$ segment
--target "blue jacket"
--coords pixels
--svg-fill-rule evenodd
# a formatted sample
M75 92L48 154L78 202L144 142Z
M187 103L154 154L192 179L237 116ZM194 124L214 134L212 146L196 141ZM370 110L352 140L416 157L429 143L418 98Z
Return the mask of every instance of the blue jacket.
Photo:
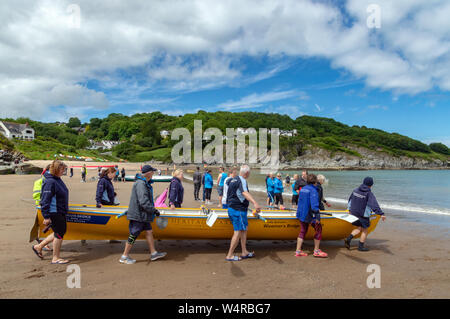
M64 183L61 178L52 175L47 171L44 175L45 179L43 183L40 203L41 209L42 214L45 219L49 218L53 214L67 214L68 210L69 195L69 191Z
M267 181L267 191L270 192L274 192L274 179L270 178L268 178Z
M182 204L184 195L184 187L183 187L181 182L178 178L174 177L173 177L170 184L169 195L169 203L177 203Z
M310 184L302 187L299 193L299 196L297 212L297 217L301 222L311 223L314 219L320 221L319 208L319 197L317 189L314 185Z
M280 193L282 193L284 191L283 184L281 180L277 178L275 178L273 182L274 182L273 184L274 192L275 194Z
M357 188L353 191L349 198L348 203L348 208L351 214L359 218L363 217L367 218L370 217L371 210L377 214L384 215L384 213L381 209L375 197L371 191L370 187L363 184Z
M132 188L130 202L128 209L127 215L127 219L142 222L151 222L155 219L155 214L157 210L154 206L153 193L152 180L148 181L140 174L136 174L136 180Z
M102 204L102 201L110 203L111 205L114 204L114 200L115 196L114 187L110 179L109 179L106 174L104 177L100 178L97 185L96 200L97 204Z
M204 182L204 188L206 189L213 188L213 180L211 174L207 173L206 173L204 177L205 181Z
M292 186L292 194L294 195L298 195L298 193L299 192L295 191L295 183L293 183Z

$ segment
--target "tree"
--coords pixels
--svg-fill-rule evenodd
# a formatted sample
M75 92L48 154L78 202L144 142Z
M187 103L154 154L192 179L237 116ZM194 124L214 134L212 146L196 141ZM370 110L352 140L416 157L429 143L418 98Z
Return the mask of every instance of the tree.
M85 136L81 135L80 134L77 138L76 142L75 146L76 144L77 149L83 149L89 146L90 144L88 140Z
M450 155L450 149L445 145L441 143L432 143L430 144L429 145L430 149L434 151L435 152L440 153L446 155Z
M67 126L71 128L77 127L81 127L81 121L76 117L71 117L68 122Z

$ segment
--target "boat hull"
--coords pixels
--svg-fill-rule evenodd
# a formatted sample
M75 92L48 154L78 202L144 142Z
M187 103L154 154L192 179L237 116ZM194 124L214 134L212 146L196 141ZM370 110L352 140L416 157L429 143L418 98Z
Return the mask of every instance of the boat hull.
M89 205L72 205L67 216L67 232L63 239L68 240L125 240L129 237L128 221L126 216L116 218L128 208L122 206L97 208ZM167 219L167 226L161 230L157 225L156 220L152 222L153 234L156 239L230 239L233 234L233 227L228 217L227 211L222 209L213 209L219 216L211 228L206 223L207 216L199 208L170 210L166 208L159 208L162 217ZM295 216L295 212L277 211L268 210L261 213L267 222L257 218L250 213L248 215L248 239L265 240L292 240L297 238L300 230L300 223ZM348 236L355 227L349 223L333 217L323 216L321 222L323 226L323 240L339 240ZM51 230L45 234L41 231L45 228L42 215L38 207L35 226L38 230L38 237L42 238L50 234ZM379 215L372 215L369 233L375 229L379 220ZM306 239L313 239L314 231L311 226L306 235ZM138 239L146 239L142 233Z

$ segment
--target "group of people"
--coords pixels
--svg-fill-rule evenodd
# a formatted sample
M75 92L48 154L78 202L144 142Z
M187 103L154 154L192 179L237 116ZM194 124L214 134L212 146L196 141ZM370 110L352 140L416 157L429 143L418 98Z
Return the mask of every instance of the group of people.
M225 174L225 169L221 168L217 183L220 188L220 204L226 209L234 230L229 249L225 259L229 261L237 261L255 257L255 252L248 250L246 244L247 240L249 203L253 204L255 215L260 213L261 207L250 193L247 181L250 175L250 167L243 164L240 168L232 167L229 172ZM53 243L53 253L52 264L65 264L70 261L60 258L60 248L67 228L66 223L66 217L69 205L68 201L69 191L61 178L67 170L67 165L59 160L54 160L43 173L39 202L45 225L52 228L53 233L36 245L32 246L32 250L39 258L43 258L42 252L48 244ZM151 223L160 212L155 207L152 177L156 169L149 165L144 165L136 176L132 189L127 215L129 223L129 236L122 255L118 261L125 264L132 264L137 262L129 256L132 247L139 235L144 232L151 252L150 259L155 260L165 257L167 253L156 251ZM302 257L309 255L302 248L305 236L310 226L315 230L313 257L327 258L327 254L319 249L322 236L322 226L320 218L320 213L324 208L323 192L320 179L315 175L303 170L301 178L294 176L293 189L298 193L296 214L301 226L297 241L295 256ZM344 241L346 247L350 249L351 239L361 233L358 250L363 251L369 250L364 246L370 224L370 215L372 211L382 216L384 222L385 216L371 190L373 183L372 177L366 177L361 185L351 193L348 203L349 212L359 219L353 224L357 227ZM97 207L104 205L117 205L116 195L112 181L116 173L116 167L110 167L103 170L97 186L96 199ZM183 170L175 170L169 188L169 204L171 208L181 207L183 201L184 189L182 185L183 175ZM209 168L204 174L204 185L212 186L204 189L211 189L213 184ZM240 256L235 255L235 250L240 243L242 252ZM280 188L279 183L274 182L274 190ZM196 197L198 201L198 186ZM273 180L270 175L268 180Z
M125 178L126 174L125 168L122 168L119 173L119 169L117 165L113 168L115 168L115 175L111 178L115 181L118 181L120 176L121 177L121 181L125 182ZM86 182L87 174L87 168L85 163L81 168L81 182ZM103 168L99 166L98 169L98 179L99 181L103 172ZM74 176L74 172L73 167L70 167L70 176L68 177L72 178Z

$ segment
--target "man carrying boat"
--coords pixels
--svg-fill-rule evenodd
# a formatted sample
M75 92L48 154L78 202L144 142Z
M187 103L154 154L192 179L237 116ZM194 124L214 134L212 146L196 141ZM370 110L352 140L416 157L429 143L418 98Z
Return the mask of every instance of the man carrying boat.
M308 254L302 251L302 245L310 224L315 229L314 242L314 251L313 256L323 258L329 257L326 253L321 251L319 248L322 237L322 226L320 222L319 201L319 195L316 187L317 179L316 175L312 174L308 174L307 179L307 185L300 189L297 213L297 218L300 220L301 228L297 241L297 247L295 256L300 257L308 256Z
M254 252L249 252L246 247L247 233L248 224L247 217L249 202L252 202L257 214L260 210L260 207L250 194L248 189L247 180L250 175L250 168L247 164L240 167L240 175L230 179L227 182L227 197L228 215L233 225L234 231L229 250L225 260L230 261L239 261L243 259L251 258L255 256ZM237 246L240 240L242 252L241 257L235 256L234 251Z
M167 254L164 252L157 252L155 248L151 224L150 223L154 220L155 216L159 216L159 211L154 207L153 194L153 189L151 185L151 179L156 169L155 169L149 165L144 165L141 170L142 174L136 174L136 180L133 186L127 216L128 221L129 219L129 228L130 234L123 253L119 261L126 264L133 264L137 261L129 257L129 253L135 241L143 230L146 232L146 237L151 253L150 259L153 261L162 258Z
M372 211L381 216L381 218L384 222L386 218L377 201L374 194L370 191L373 184L373 178L369 177L366 177L363 182L364 183L354 190L350 196L348 203L348 208L351 214L359 218L360 219L352 224L358 227L352 231L352 232L344 241L346 248L350 250L350 244L353 237L361 233L361 236L358 248L359 251L369 251L368 247L364 247L365 240L367 239L368 231L370 224L370 215Z

